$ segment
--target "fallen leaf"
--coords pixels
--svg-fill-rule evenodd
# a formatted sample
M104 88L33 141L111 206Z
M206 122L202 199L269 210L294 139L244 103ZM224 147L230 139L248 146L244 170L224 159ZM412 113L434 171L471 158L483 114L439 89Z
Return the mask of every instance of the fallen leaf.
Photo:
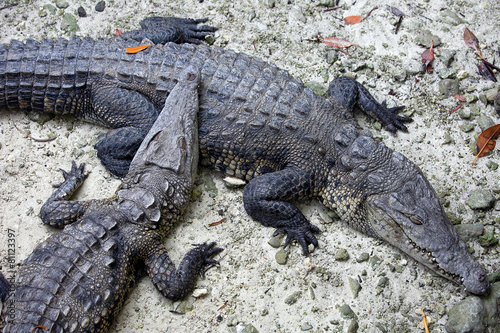
M453 96L455 98L462 102L466 102L466 98L464 96L457 94Z
M118 29L116 29L115 35L117 36L121 35L122 32Z
M375 9L378 9L378 7L374 7L373 9L369 11L367 15L364 17L358 15L345 17L344 19L344 23L347 25L353 25L358 23L362 21L368 17Z
M344 18L344 23L347 25L353 25L358 23L362 21L363 19L363 17L358 15L354 16L348 16Z
M422 57L422 62L424 63L424 67L428 73L432 67L430 64L433 61L434 57L433 45L433 41L432 40L430 49L424 51L421 57Z
M209 225L210 227L215 226L220 224L226 220L226 218L224 218L220 220L219 221L210 223Z
M392 14L393 14L399 17L405 16L405 14L397 8L395 7L390 7Z
M339 50L340 51L350 56L350 54L343 50L341 49L345 48L348 48L352 46L356 46L361 48L361 46L357 44L349 42L349 41L342 39L341 39L334 37L325 37L327 38L323 38L322 42L329 46L338 48Z
M450 114L455 112L461 108L462 106L462 104L459 104L459 105L455 107L451 110L449 112Z
M496 144L496 139L498 139L500 132L500 124L498 124L489 128L488 128L480 134L476 142L476 148L478 152L472 163L472 166L478 157L482 157L488 155L490 151L494 149Z
M465 28L464 33L464 40L466 45L471 48L475 50L478 55L481 59L484 59L481 54L481 52L479 46L479 42L475 35L467 28Z
M146 49L150 46L152 45L150 44L146 44L148 45L144 45L133 47L129 47L125 49L125 52L129 54L134 54Z

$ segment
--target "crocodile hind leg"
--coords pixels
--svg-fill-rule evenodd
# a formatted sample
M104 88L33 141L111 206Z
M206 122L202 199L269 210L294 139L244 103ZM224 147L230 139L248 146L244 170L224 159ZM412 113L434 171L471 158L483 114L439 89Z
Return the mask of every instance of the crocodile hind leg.
M95 148L102 164L113 174L119 177L123 177L127 174L131 161L144 138L155 121L159 113L160 109L145 95L125 85L118 85L114 82L107 82L103 80L93 84L89 89L89 99L92 111L88 113L83 112L80 116L85 119L102 123L112 128L103 139L96 143Z
M176 300L184 298L192 290L198 276L202 273L205 266L217 264L218 262L210 257L222 251L222 248L214 247L215 243L213 242L208 244L206 243L198 245L186 254L180 264L178 269L176 270L175 266L170 259L164 246L162 245L155 248L153 253L150 254L146 260L146 269L153 283L164 296L172 300Z
M314 233L320 232L319 228L311 224L304 216L297 207L286 201L288 200L307 197L309 192L312 187L311 181L312 177L302 170L288 169L265 174L253 179L245 186L243 194L243 200L245 209L250 216L265 226L271 226L277 228L275 235L281 233L286 233L287 237L285 243L285 247L294 239L298 241L302 248L304 255L308 255L308 245L312 244L317 247L318 243Z
M328 90L328 97L331 102L342 107L351 112L357 103L362 110L373 118L377 120L389 131L394 133L398 130L406 132L408 131L404 123L411 122L410 118L397 115L398 111L404 108L404 106L400 106L392 108L387 108L385 102L385 101L381 104L377 102L364 86L358 82L348 77L342 76L331 81Z
M73 160L71 171L67 172L61 169L65 180L60 185L53 185L57 188L52 195L41 208L40 213L40 217L44 223L58 228L62 228L66 225L74 222L81 218L91 203L95 202L98 200L80 201L68 201L71 196L83 183L87 175L84 172L84 162L78 168L76 164Z

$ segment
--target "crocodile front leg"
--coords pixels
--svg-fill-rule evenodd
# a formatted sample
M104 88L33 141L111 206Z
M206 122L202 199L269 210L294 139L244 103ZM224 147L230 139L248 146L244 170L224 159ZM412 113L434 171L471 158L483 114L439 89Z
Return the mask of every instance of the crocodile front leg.
M287 236L285 243L285 247L293 240L297 240L302 248L304 255L308 255L308 245L312 244L317 247L318 243L314 233L320 232L319 228L311 224L304 216L297 207L286 201L288 200L307 197L312 187L312 176L308 173L302 170L296 170L292 168L265 174L251 180L244 188L243 197L244 206L247 213L253 218L265 226L271 226L277 228L274 234L285 233Z
M75 222L82 217L90 205L90 204L98 200L80 201L68 201L71 196L83 183L87 175L84 172L84 162L78 168L76 164L73 160L71 169L68 173L62 169L60 169L63 174L64 180L61 184L55 185L53 186L57 188L55 191L42 207L40 211L40 217L44 223L58 228L62 228L66 225Z
M216 244L214 242L207 244L201 244L190 250L184 257L177 270L168 255L167 251L162 244L153 250L146 260L146 269L153 283L160 292L166 297L172 300L178 300L184 298L192 290L198 275L202 274L202 269L206 266L217 264L219 262L210 258L224 249L213 246Z

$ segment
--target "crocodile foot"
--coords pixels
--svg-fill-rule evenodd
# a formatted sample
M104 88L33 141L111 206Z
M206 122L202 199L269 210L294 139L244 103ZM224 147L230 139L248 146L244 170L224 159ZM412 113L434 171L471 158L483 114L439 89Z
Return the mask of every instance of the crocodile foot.
M206 25L200 25L208 20L207 18L197 19L192 19L169 17L149 17L140 22L140 24L142 29L127 32L120 35L120 38L125 39L132 39L140 42L145 39L149 39L156 44L164 44L168 42L201 44L206 39L204 38L219 29L218 28Z
M301 246L303 251L303 255L306 256L309 254L308 245L311 244L315 247L318 247L319 245L314 233L319 233L320 229L316 226L310 223L297 227L280 227L274 232L273 236L276 236L280 234L286 234L286 238L285 242L284 247L286 247L290 244L292 240L296 240Z

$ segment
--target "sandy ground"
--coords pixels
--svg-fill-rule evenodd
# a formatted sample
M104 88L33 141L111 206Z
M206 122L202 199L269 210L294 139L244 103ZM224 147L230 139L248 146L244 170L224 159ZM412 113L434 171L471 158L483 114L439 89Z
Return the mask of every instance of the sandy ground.
M487 168L488 161L499 161L500 149L470 166L473 158L468 145L481 130L477 125L468 134L459 127L464 124L477 124L476 120L462 120L457 113L448 112L460 103L452 97L441 98L438 91L439 71L446 68L458 72L464 69L469 75L459 83L460 93L477 97L496 85L478 76L475 57L463 42L463 28L468 27L479 39L485 56L491 60L499 48L500 6L497 1L417 1L411 6L400 0L386 2L407 14L398 34L394 34L395 17L386 6L381 6L362 22L353 26L344 26L341 18L350 15L364 15L376 5L377 1L340 2L342 9L325 12L319 1L224 1L162 2L131 0L107 1L104 12L95 12L96 1L79 0L53 14L43 6L56 3L49 0L1 0L0 8L13 3L18 5L0 10L0 43L12 39L69 37L60 26L65 14L76 15L77 7L84 6L88 17L78 18L79 36L111 36L117 28L124 30L137 27L142 18L151 15L210 18L210 24L219 27L216 44L273 62L306 82L315 82L323 86L337 75L349 73L368 86L378 100L386 99L391 106L404 104L415 120L409 126L409 134L392 135L375 129L371 121L360 115L360 120L390 147L404 154L420 166L444 201L450 203L445 210L465 223L484 223L486 231L499 235L500 204L488 212L474 212L464 204L471 191L479 188L499 190L500 171ZM460 287L435 275L394 248L354 231L338 221L331 221L325 209L315 201L300 202L299 206L310 220L324 231L319 236L320 247L305 259L296 243L289 248L287 265L279 265L274 258L278 250L268 244L273 231L250 219L243 209L241 191L226 188L219 174L202 168L198 188L203 194L191 206L182 223L165 242L176 263L193 244L211 240L226 248L220 267L208 271L206 279L198 281L197 288L209 290L202 298L189 297L183 304L193 309L184 314L170 313L173 304L158 293L148 278L140 279L110 332L225 332L238 329L237 323L251 324L260 332L346 332L354 322L339 311L346 304L353 310L360 332L423 332L420 310L425 307L432 332L444 332L448 309L468 295ZM119 183L100 164L93 149L96 137L107 129L68 118L51 120L41 125L21 113L16 114L2 111L0 115L0 170L1 216L0 254L5 269L7 253L5 244L15 242L15 263L20 264L38 243L57 230L44 226L37 215L42 204L52 193L52 185L63 180L58 168L69 169L72 160L86 163L90 176L77 195L78 199L104 198L112 194ZM442 41L436 49L443 55L455 53L454 59L447 68L442 57L437 58L430 73L422 75L420 57L425 48L416 43L416 37L427 29ZM364 47L350 49L351 58L322 44L304 41L318 34L343 38ZM498 250L481 248L476 238L468 242L476 258L491 273L499 270ZM463 105L463 109L489 116L496 124L500 121L491 104L474 101ZM39 139L57 135L55 141L40 143L26 138L16 127ZM362 288L356 298L350 286L350 279L360 281ZM346 249L350 257L347 261L335 261L338 249ZM284 300L298 292L296 302L288 305ZM223 218L227 219L215 228L207 225ZM357 262L362 253L368 253L370 260ZM331 66L327 61L327 54L335 59ZM447 137L452 139L450 144L443 144ZM387 94L392 89L397 96Z

